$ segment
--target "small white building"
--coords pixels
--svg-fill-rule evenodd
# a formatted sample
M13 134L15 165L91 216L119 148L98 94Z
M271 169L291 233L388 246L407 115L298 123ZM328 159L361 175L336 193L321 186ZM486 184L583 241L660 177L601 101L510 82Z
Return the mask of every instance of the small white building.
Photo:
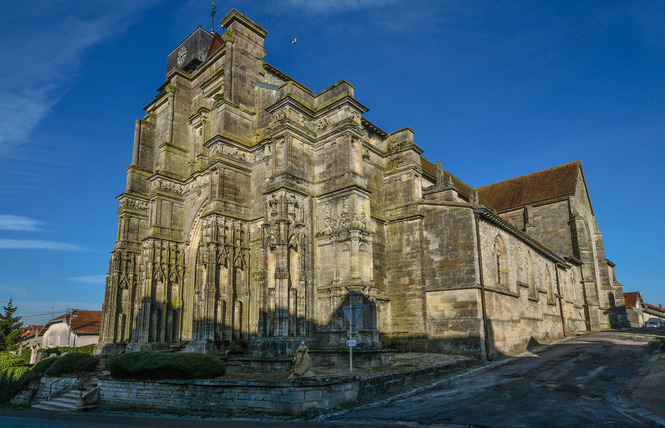
M78 347L93 344L98 344L101 318L101 311L91 311L75 309L48 322L40 332L42 348L73 347Z
M643 327L646 321L643 312L644 307L644 303L640 293L638 292L624 292L625 306L627 317L631 327Z

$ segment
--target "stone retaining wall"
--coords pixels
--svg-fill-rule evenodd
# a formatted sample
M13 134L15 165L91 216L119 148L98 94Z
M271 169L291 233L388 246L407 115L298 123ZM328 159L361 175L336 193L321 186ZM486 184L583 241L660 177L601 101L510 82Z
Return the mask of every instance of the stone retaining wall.
M12 400L12 404L23 405L33 404L39 401L47 399L50 391L55 396L65 389L73 385L81 379L77 377L64 378L43 376L39 381L34 381L29 385L27 389L16 395ZM51 390L51 385L55 382L52 389Z
M476 360L463 361L407 372L364 378L357 376L348 376L325 378L304 378L280 381L229 381L195 380L133 381L104 378L99 381L101 402L106 408L141 410L157 410L170 413L193 412L216 413L294 415L318 410L334 408L345 404L372 399L384 394L398 392L406 387L452 370L477 364Z

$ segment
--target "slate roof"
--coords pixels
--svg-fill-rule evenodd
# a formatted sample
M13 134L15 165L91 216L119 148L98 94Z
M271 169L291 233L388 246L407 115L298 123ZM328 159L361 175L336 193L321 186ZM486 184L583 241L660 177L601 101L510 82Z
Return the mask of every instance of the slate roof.
M637 298L639 294L639 292L624 292L625 306L634 307L636 306Z
M489 206L498 212L557 199L575 194L581 166L580 161L575 161L570 163L481 187L477 189L482 200L486 201Z
M81 310L75 309L72 313L71 327L74 333L79 335L84 334L99 334L101 321L102 311L97 311ZM42 334L47 330L49 326L58 322L63 322L70 323L70 313L68 312L60 316L59 316L48 322L44 329L42 330Z

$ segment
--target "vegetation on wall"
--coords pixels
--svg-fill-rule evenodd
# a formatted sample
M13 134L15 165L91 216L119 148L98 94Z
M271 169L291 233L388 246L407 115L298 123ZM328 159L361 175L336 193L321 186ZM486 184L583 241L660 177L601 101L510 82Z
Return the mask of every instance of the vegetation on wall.
M7 351L0 352L0 404L7 403L16 395L28 387L31 382L38 379L42 376L65 376L77 370L81 373L88 373L96 369L97 364L92 363L97 358L92 355L92 346L77 348L83 352L71 352L74 348L62 348L63 352L68 351L65 355L46 358L31 367L29 366L30 352L25 350L21 355Z
M34 379L39 377L29 369L28 365L30 354L29 352L19 355L5 351L0 353L0 403L8 402L15 395L26 387Z

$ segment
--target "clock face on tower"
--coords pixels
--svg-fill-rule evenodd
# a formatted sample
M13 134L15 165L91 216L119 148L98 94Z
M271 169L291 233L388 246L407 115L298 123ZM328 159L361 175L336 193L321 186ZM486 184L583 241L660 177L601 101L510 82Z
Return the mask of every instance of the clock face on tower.
M186 59L187 51L186 47L182 46L178 52L177 61L178 66L180 67L184 64Z

